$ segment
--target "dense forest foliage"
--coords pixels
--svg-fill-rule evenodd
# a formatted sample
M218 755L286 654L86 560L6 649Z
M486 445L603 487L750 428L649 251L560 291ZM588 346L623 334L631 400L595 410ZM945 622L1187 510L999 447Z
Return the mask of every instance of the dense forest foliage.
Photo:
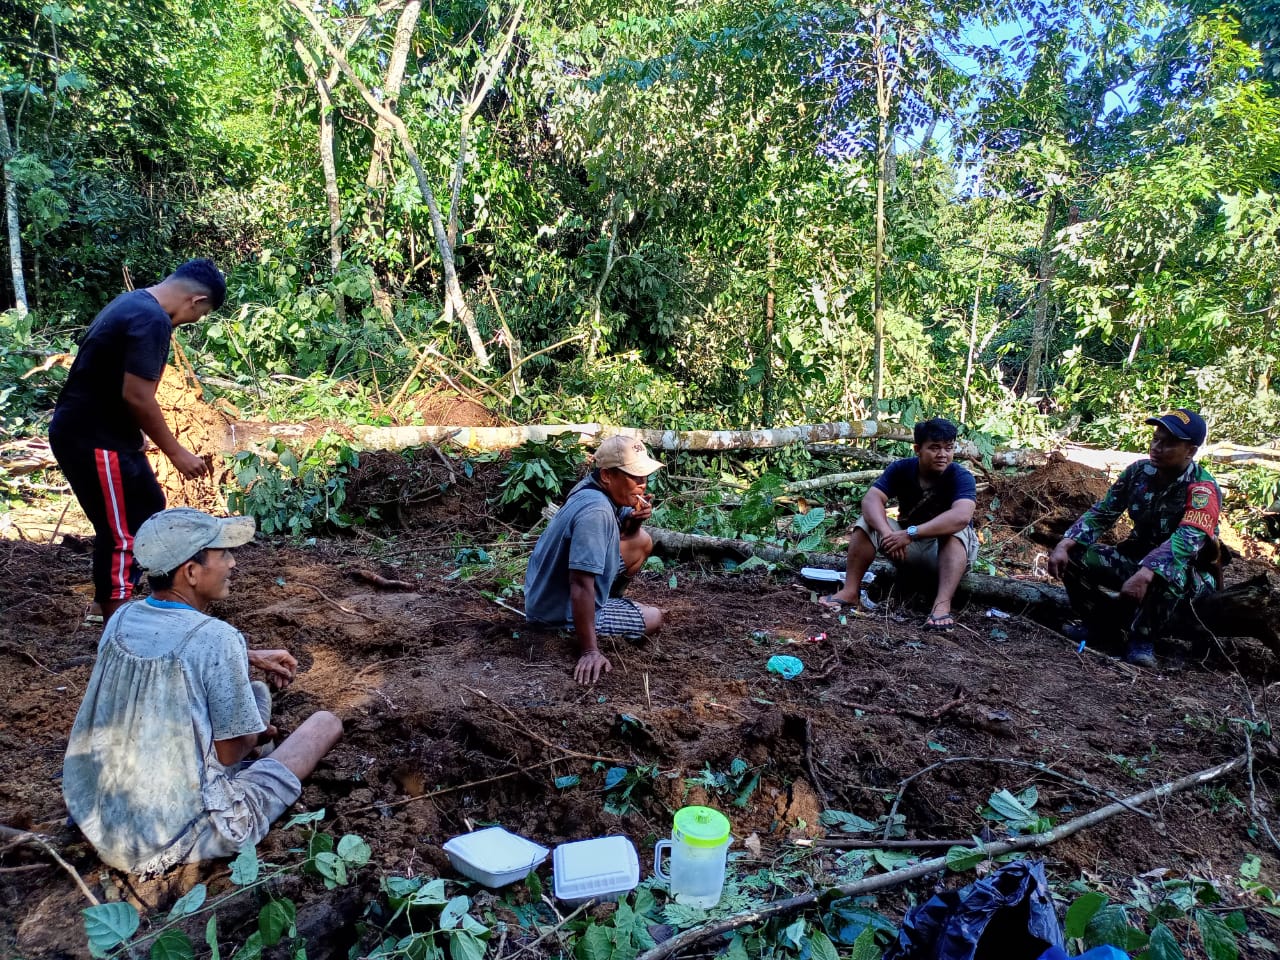
M841 4L823 0L441 3L402 0L319 7L292 0L19 0L0 6L0 134L6 213L0 418L9 432L39 430L61 373L17 377L60 348L126 283L151 283L187 256L212 255L230 275L230 301L215 318L181 335L201 372L248 386L270 412L412 422L406 388L433 380L435 367L463 368L518 420L599 418L632 425L725 427L938 412L998 438L1056 430L1117 446L1145 435L1139 414L1178 401L1203 408L1215 438L1254 441L1274 433L1280 407L1271 383L1280 349L1280 12L1277 0L1115 0Z

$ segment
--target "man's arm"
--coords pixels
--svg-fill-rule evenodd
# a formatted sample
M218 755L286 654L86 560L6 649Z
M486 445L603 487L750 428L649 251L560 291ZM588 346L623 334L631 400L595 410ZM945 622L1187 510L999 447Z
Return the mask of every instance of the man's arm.
M182 447L166 423L156 398L159 381L154 381L125 372L122 395L137 424L165 455L184 477L191 479L201 476L208 472L208 466L204 460Z
M875 487L871 487L863 499L861 505L862 514L871 528L882 536L888 536L893 532L887 514L888 497L883 491Z
M230 767L245 759L257 746L270 740L277 734L277 728L273 725L269 725L261 733L249 734L239 737L214 741L215 750L219 763L226 767Z
M579 649L579 659L574 671L574 678L579 684L595 683L603 672L611 672L611 662L599 651L595 625L595 575L586 571L570 569L570 602Z
M295 676L298 662L287 650L276 649L274 650L248 650L249 666L262 670L266 675L268 682L279 690L290 685Z
M957 533L969 525L976 508L976 501L968 499L961 499L953 502L947 511L917 526L917 536L921 538L934 538L948 536Z

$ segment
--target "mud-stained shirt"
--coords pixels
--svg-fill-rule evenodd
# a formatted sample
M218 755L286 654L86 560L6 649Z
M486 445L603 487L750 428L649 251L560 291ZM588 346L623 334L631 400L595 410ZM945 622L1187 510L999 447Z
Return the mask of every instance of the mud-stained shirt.
M1127 555L1144 554L1140 562L1170 583L1181 585L1210 578L1206 571L1196 569L1195 562L1206 542L1218 535L1221 493L1213 476L1203 467L1193 461L1182 474L1166 486L1158 486L1158 472L1149 459L1142 459L1125 469L1101 501L1093 506L1066 532L1065 537L1086 546L1095 542L1112 527L1122 514L1127 513L1134 528L1125 542Z
M172 849L191 836L195 819L232 808L244 791L217 758L215 741L263 732L265 724L250 682L247 645L242 635L231 626L185 605L148 599L123 606L109 621L99 645L97 661L70 735L64 767L63 790L68 810L106 864L132 872L172 854L176 863L188 851Z

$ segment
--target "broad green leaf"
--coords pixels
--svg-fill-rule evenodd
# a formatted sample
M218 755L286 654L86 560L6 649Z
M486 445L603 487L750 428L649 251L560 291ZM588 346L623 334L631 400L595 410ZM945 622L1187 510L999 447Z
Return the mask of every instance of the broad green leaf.
M368 863L372 854L369 844L360 836L353 834L347 834L340 839L337 846L337 854L348 863L354 866L362 866Z
M282 829L289 829L293 827L320 822L324 817L326 812L324 808L317 810L298 814L289 819L284 825ZM281 578L281 585L283 585L283 578Z
M221 960L220 952L217 933L217 913L211 915L206 926L205 937L205 942L209 946L211 953L211 960Z
M530 872L525 879L525 885L535 904L539 901L543 894L543 885L535 870Z
M1133 929L1129 923L1127 913L1124 907L1117 904L1110 904L1103 907L1093 914L1086 925L1083 936L1086 946L1090 948L1101 945L1108 944L1124 950L1129 949Z
M258 879L260 871L260 864L255 846L247 843L240 851L238 855L231 863L231 879L234 884L241 886L253 883Z
M240 948L232 955L231 960L259 960L263 952L263 946L261 935L258 931L253 931L246 939Z
M149 954L150 960L194 960L194 949L190 940L184 932L176 929L169 929L164 931L153 941Z
M1194 915L1208 960L1239 960L1239 950L1234 932L1215 914L1206 910L1196 910Z
M130 938L138 929L140 918L134 907L127 903L118 902L100 904L86 908L81 911L84 918L85 930L91 954L96 957L104 957L106 953Z
M592 922L580 937L574 951L577 960L611 960L613 946L608 931L603 927Z
M827 826L837 826L844 832L853 834L874 832L878 829L875 824L859 816L847 812L836 810L824 810L819 817L820 823Z
M807 925L807 921L802 917L796 920L788 926L782 932L781 937L784 943L789 943L798 950L804 938Z
M411 905L421 906L444 905L448 899L445 893L445 883L443 879L438 878L429 882L413 893L409 901Z
M1253 880L1257 880L1260 876L1261 864L1260 856L1255 855L1249 855L1242 863L1238 872L1242 878Z
M451 931L449 950L452 960L483 960L486 950L486 946L483 940L473 934L463 930Z
M948 849L946 856L948 869L957 872L962 872L973 868L988 858L985 851L979 847L954 846Z
M870 852L873 859L884 869L891 872L905 866L914 859L911 854L903 851L889 851L877 849Z
M744 939L741 934L735 934L725 953L725 960L749 960L749 955L746 948Z
M1176 938L1169 928L1162 923L1158 923L1151 933L1146 960L1185 960L1184 955Z
M866 927L858 936L853 945L849 960L881 960L882 953L876 944L874 927Z
M815 931L810 937L811 957L815 960L839 960L839 955L830 938L823 931Z
M167 921L172 921L194 913L204 904L207 894L207 887L201 883L196 885L174 904L167 917Z
M263 906L259 914L259 930L264 946L275 946L294 925L296 917L296 906L291 900L272 900Z
M442 911L438 923L439 928L447 930L458 926L462 917L468 910L470 906L470 898L464 895L460 895L449 900Z
M1104 894L1097 892L1088 892L1077 898L1068 908L1065 919L1065 934L1068 939L1075 939L1083 937L1087 925L1096 913L1107 904L1108 899Z
M322 852L315 857L315 864L317 872L327 881L339 886L347 883L348 876L345 862L333 852Z

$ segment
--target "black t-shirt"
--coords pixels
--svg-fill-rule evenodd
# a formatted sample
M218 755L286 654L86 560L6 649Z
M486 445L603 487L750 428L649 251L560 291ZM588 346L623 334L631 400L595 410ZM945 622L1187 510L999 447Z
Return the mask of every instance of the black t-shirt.
M123 397L124 374L129 373L152 382L160 380L167 362L173 328L171 318L146 289L123 293L100 312L86 332L57 403L49 431L63 442L107 450L142 450L143 435Z
M891 499L897 499L899 508L899 522L903 527L922 524L949 510L955 501L965 499L976 501L976 483L971 473L954 462L950 463L927 492L921 487L919 477L919 458L913 457L896 461L887 468L873 485Z

